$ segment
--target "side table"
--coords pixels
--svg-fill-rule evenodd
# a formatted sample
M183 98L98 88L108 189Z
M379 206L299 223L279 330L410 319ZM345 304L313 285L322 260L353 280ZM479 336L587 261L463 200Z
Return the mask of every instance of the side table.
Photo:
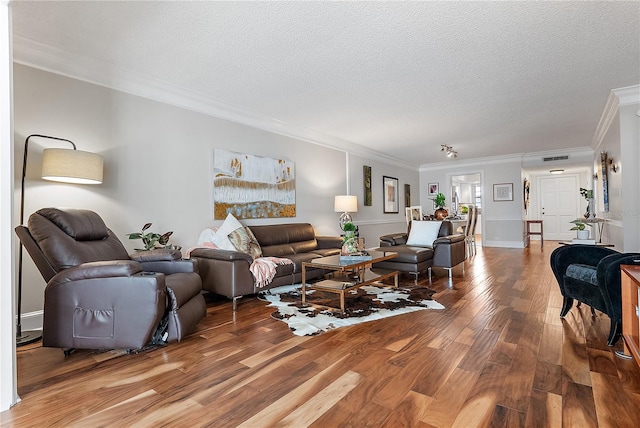
M640 265L621 265L622 283L621 282L622 293L622 325L624 344L624 354L616 350L616 355L625 358L633 358L640 367L640 337L639 339L640 323L639 297L640 291Z

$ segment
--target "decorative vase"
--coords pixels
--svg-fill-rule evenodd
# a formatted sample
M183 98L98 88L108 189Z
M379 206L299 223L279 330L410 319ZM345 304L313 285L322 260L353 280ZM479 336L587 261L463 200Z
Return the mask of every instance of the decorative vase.
M595 206L595 199L593 198L589 198L588 200L588 204L587 209L589 216L585 218L589 219L593 219L596 217Z
M358 252L358 240L356 237L354 232L349 231L344 233L343 243L341 251L341 255L350 255Z
M586 229L582 230L577 230L577 239L584 240L589 239L590 231Z
M437 221L438 220L443 220L449 215L448 210L442 207L435 210L434 215Z

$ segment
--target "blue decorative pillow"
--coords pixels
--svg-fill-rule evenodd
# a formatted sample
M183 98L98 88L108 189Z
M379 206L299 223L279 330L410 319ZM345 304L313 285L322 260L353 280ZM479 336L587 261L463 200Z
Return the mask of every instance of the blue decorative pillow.
M568 266L566 271L565 276L571 278L594 285L598 285L597 278L597 271L596 267L588 265L580 264L572 264Z

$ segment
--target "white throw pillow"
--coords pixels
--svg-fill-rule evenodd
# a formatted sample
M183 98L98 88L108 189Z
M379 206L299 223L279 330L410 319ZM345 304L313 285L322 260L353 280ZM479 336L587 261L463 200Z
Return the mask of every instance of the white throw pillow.
M216 227L212 226L203 230L200 234L198 240L198 245L211 244L213 244L213 238L215 234L215 233L218 229L218 227Z
M412 221L411 228L407 242L407 245L424 246L432 246L434 242L437 238L441 227L442 221Z
M216 232L211 239L213 243L217 246L222 249L234 251L237 249L235 247L228 237L230 233L240 228L244 227L230 212L224 222Z

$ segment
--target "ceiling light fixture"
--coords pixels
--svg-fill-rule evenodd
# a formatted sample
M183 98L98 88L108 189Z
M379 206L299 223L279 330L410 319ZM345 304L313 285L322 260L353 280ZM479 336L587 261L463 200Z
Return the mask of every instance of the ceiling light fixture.
M562 169L554 169L549 171L551 172L549 173L554 174L561 174L565 171Z
M453 150L453 147L451 146L445 145L441 145L441 151L446 152L446 156L452 158L457 158L457 151Z

